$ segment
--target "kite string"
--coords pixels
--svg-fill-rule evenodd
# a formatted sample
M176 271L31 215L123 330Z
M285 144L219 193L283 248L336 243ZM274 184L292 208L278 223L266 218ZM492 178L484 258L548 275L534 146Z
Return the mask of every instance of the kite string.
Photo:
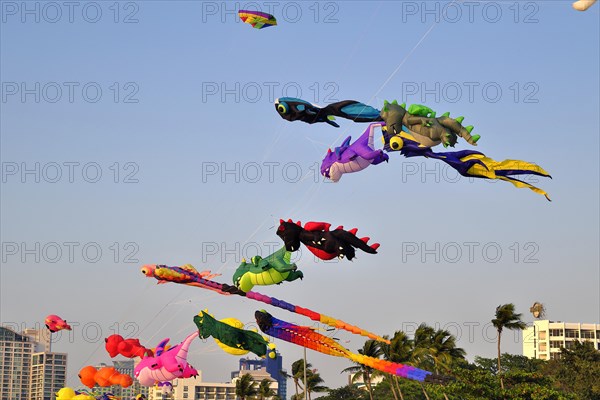
M372 95L368 102L371 103L378 95L389 83L402 67L410 57L423 42L432 31L439 23L438 22L434 22L413 47L400 62L397 66L383 83L379 89ZM340 134L333 143L329 146L330 148L336 144L340 139L344 135ZM453 0L448 4L450 5L456 2L458 0ZM444 13L448 11L449 6L444 9ZM369 105L365 104L363 110Z
M96 347L83 362L82 365L87 365L92 358L98 351L102 347L103 347L105 342L101 339ZM137 303L132 303L128 309L122 313L122 317L120 318L117 326L124 325L126 316L130 313L131 309L135 307ZM148 291L152 284L147 284L141 296L138 296L138 303L144 300L144 294ZM79 370L70 373L69 376L71 378L75 378L78 374Z

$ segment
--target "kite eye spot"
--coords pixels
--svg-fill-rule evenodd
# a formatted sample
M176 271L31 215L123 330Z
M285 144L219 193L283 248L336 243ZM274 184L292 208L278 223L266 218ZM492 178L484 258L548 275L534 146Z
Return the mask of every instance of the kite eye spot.
M283 102L277 105L277 111L281 114L287 114L288 112L287 104Z
M394 150L398 150L402 148L403 147L403 143L402 139L398 137L395 137L390 140L390 147Z

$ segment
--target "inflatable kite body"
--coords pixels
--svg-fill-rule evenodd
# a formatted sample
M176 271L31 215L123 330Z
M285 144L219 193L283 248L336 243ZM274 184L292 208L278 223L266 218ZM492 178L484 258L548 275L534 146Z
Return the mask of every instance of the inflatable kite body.
M210 315L206 311L202 311L193 319L198 328L199 337L205 339L212 336L220 345L223 350L231 354L238 355L242 355L251 352L260 357L265 357L268 353L270 358L274 358L276 354L273 350L275 345L269 345L268 339L256 332L242 329L238 325L244 326L239 320L234 320L240 323L235 326L217 320Z
M76 393L72 388L68 387L64 387L59 390L56 394L56 400L71 400L76 394Z
M249 353L249 350L247 350L236 347L229 346L219 340L215 338L214 340L217 345L224 351L229 354L239 356ZM235 318L225 318L218 321L223 323L235 328L242 329L244 328L244 324L239 320ZM253 331L256 332L256 330Z
M462 126L463 117L459 117L455 119L451 118L449 113L445 113L440 117L436 117L436 112L426 106L415 104L411 105L406 111L405 104L398 105L397 100L389 104L386 100L380 115L391 132L399 133L405 131L411 134L420 145L427 147L432 147L441 143L446 147L453 147L457 142L457 138L461 137L470 144L475 146L480 137L479 135L471 135L474 126Z
M321 165L321 174L335 182L339 181L343 174L361 171L371 165L377 165L389 159L389 156L381 150L374 149L374 128L382 126L382 123L372 123L358 139L354 143L350 143L351 137L346 138L340 147L336 147L333 152L330 148Z
M221 275L222 274L213 274L209 271L205 270L199 273L191 264L187 264L173 269L166 268L158 269L156 265L146 265L142 267L141 272L148 277L156 277L158 280L158 284L163 284L169 282L182 283L191 285L190 281L199 282L205 281L212 282L210 280ZM220 289L214 289L209 286L203 286L205 289L218 291Z
M143 274L147 277L152 277L158 280L159 283L172 282L211 290L224 295L236 295L271 305L309 318L314 321L322 323L334 328L345 330L352 333L368 337L368 338L389 344L389 340L361 328L318 312L271 297L253 291L245 292L235 286L217 282L201 278L185 269L176 266L156 265L144 265L141 269Z
M352 100L347 100L331 104L322 108L298 98L283 97L275 100L275 107L281 117L289 121L302 121L311 124L323 122L335 127L340 126L332 120L337 116L343 118L350 119L356 122L368 122L381 121L380 111L374 108L359 102Z
M71 388L65 387L61 389L56 393L56 400L99 400L95 396L84 391L75 391Z
M323 260L330 260L337 257L341 259L345 257L349 260L355 259L356 248L371 254L376 254L379 244L377 243L370 245L368 243L369 237L364 237L359 239L356 235L358 229L354 228L349 231L345 231L341 225L334 230L330 231L331 224L323 222L307 222L303 228L299 222L295 223L290 219L286 222L280 218L280 226L278 227L277 234L284 242L285 246L288 251L295 251L299 249L301 243L305 245L314 255Z
M215 277L221 276L221 274L214 274L210 272L212 271L205 270L198 272L192 265L188 264L178 267L186 271L190 274L199 277L199 278L212 279Z
M303 273L297 270L297 266L293 263L290 263L291 257L291 253L284 247L265 258L258 256L252 257L250 264L244 259L233 275L233 283L240 289L245 292L250 291L254 285L268 285L279 284L285 281L292 281L303 278Z
M261 12L256 11L244 10L239 10L238 15L241 20L245 23L250 24L253 28L258 29L262 29L271 26L277 25L276 19L273 15Z
M71 328L67 323L67 321L63 319L56 315L48 315L45 319L45 325L50 331L50 332L54 333L61 330L71 330Z
M334 356L347 358L353 361L387 373L414 380L421 381L426 381L428 376L432 375L430 372L410 366L353 353L339 344L337 341L316 332L310 327L295 325L275 318L264 310L255 312L255 317L260 329L266 334L322 353Z
M113 367L103 367L98 370L93 366L86 366L80 370L78 375L83 385L89 387L90 389L97 385L101 387L106 387L116 385L126 388L133 384L133 380L129 375L120 373Z
M155 356L143 357L134 370L134 375L143 386L152 386L159 382L171 381L177 378L187 378L198 375L197 371L187 363L187 356L189 347L194 339L198 336L198 332L194 332L178 345L165 350L169 339L166 339L160 342L156 349Z
M579 1L575 1L572 5L575 10L581 11L585 11L591 7L595 2L596 4L596 0L577 0Z
M139 339L125 339L120 335L114 334L105 339L105 347L111 358L121 355L128 358L151 356L153 355L152 350L146 348L140 344Z

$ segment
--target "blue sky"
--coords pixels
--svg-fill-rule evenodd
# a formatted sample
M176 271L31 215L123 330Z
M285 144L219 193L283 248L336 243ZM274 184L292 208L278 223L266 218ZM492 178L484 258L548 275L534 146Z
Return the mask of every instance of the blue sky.
M217 317L236 317L250 324L258 304L176 285L156 285L138 272L142 263L191 264L223 273L221 280L228 282L241 257L271 251L280 243L274 232L279 218L322 221L358 229L382 245L377 256L359 254L355 262L323 263L304 253L296 259L305 279L260 291L336 317L383 335L424 322L451 330L470 356L494 356L494 333L487 326L497 305L513 302L529 321L528 307L536 300L546 304L550 320L599 322L599 50L599 5L584 13L573 11L569 1L523 2L227 2L168 1L74 3L73 10L57 3L3 1L1 30L2 260L1 277L2 323L33 326L52 312L78 324L70 338L62 335L52 349L69 353L70 384L76 384L76 372L87 364L108 361L100 340L118 329L152 346L166 336L177 342L193 330L192 316L206 307ZM349 135L357 138L366 126L339 120L341 128L284 121L275 112L272 99L288 95L322 104L351 98L380 107L384 99L426 104L437 111L460 115L482 136L477 149L496 159L511 158L537 162L554 177L536 182L554 201L505 183L460 178L438 162L390 155L390 162L344 178L337 184L322 182L316 171L327 149ZM209 381L226 381L238 360L219 351L214 342L196 342L190 359ZM271 7L279 26L258 31L237 21L232 9ZM347 381L340 372L349 362L309 352L309 359L333 388ZM302 355L302 349L277 341L287 367ZM352 351L362 346L364 339L341 332L334 334ZM304 325L312 322L273 308L274 316ZM509 334L502 349L520 354L520 340ZM469 148L462 140L456 149Z

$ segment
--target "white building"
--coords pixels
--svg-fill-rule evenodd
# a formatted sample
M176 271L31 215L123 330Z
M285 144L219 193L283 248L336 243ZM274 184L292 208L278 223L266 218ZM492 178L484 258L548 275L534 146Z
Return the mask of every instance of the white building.
M163 394L162 389L155 386L149 389L149 393L148 400L176 399L177 400L236 400L235 389L235 383L230 382L226 383L202 382L202 372L198 370L198 376L194 378L180 379L176 379L172 381L173 387L173 392L169 395Z
M549 320L534 321L534 325L527 328L523 331L523 355L532 358L547 360L558 358L561 348L570 349L576 341L591 341L596 349L600 350L600 324L573 323L549 321Z
M198 371L198 375L196 378L176 379L172 381L173 389L171 394L163 393L162 389L156 386L150 388L148 400L161 400L165 399L184 400L237 400L236 391L236 383L240 375L248 374L252 375L257 387L263 379L267 379L271 382L270 387L277 394L278 384L270 375L265 368L251 370L245 369L232 373L233 376L231 381L222 383L206 382L202 381L202 371Z
M278 391L278 383L267 371L265 366L260 368L252 369L247 369L243 368L238 371L232 372L232 381L235 387L235 382L242 376L246 374L251 375L255 383L256 381L257 387L264 379L270 381L270 387L276 394Z

